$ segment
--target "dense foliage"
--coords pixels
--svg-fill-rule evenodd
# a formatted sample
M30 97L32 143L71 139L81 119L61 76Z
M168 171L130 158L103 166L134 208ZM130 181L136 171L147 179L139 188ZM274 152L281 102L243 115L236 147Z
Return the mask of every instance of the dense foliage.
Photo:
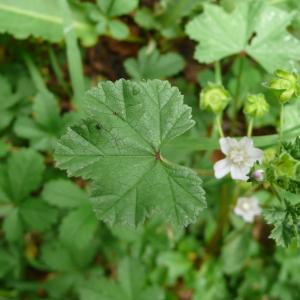
M300 79L300 2L296 0L127 0L0 0L0 287L0 300L42 300L225 300L229 299L298 300L300 292Z

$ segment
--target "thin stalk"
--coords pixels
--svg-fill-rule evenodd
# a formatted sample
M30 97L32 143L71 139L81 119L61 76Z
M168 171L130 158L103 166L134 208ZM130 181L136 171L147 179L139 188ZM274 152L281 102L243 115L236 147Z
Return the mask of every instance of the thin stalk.
M228 202L229 194L228 188L225 184L221 189L220 209L219 212L218 223L216 229L207 245L205 249L205 253L200 266L207 261L210 256L216 252L219 247L219 243L222 238L224 229L225 229L229 219L231 207L236 205L237 200L240 192L240 183L238 182L235 186L231 197L229 201Z
M280 109L280 117L279 132L279 138L281 142L283 139L283 135L284 119L284 104L281 104Z
M58 82L65 92L69 94L67 85L63 77L63 73L62 72L58 61L57 56L53 50L52 46L49 46L48 49L49 56L51 64L53 70L55 75Z
M253 129L254 118L252 118L254 117L250 118L248 126L247 135L249 137L253 136L252 135Z
M70 74L71 81L72 87L74 94L74 100L78 107L80 106L81 100L84 93L85 87L83 68L79 46L78 46L76 33L74 29L74 24L68 2L65 0L59 0L60 8L62 15L64 23L64 34L66 45L68 66Z
M220 61L216 61L214 64L215 80L216 83L221 84L222 84L222 77L221 68Z
M34 63L32 59L28 54L24 53L23 54L23 58L28 69L31 77L38 91L42 93L44 92L48 92L48 89L45 83L43 78L40 73L37 67Z
M243 71L244 62L244 58L243 57L239 57L240 61L239 63L239 67L237 77L236 89L233 101L233 118L234 122L235 122L238 109L240 99L241 85L241 79Z
M216 126L218 130L218 132L220 137L224 137L224 133L222 127L222 113L219 113L216 117Z

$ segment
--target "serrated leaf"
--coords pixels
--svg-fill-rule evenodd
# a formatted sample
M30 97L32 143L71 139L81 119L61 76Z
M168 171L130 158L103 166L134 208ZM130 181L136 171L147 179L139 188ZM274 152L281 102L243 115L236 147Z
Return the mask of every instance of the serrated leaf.
M293 228L286 223L285 222L281 224L277 223L273 229L270 235L270 238L272 238L277 242L275 243L279 246L287 247L290 244L292 239L294 236L293 232Z
M94 235L98 225L95 215L90 205L85 205L78 208L68 213L64 218L60 227L60 240L70 246L78 248L83 248L87 247L90 243Z
M11 34L17 38L25 39L31 35L38 38L42 38L51 42L58 42L63 40L63 19L59 7L58 0L45 1L33 0L26 0L26 2L22 0L0 0L0 32ZM72 10L74 21L73 25L76 30L77 35L80 37L85 45L91 45L96 42L97 36L92 25L87 20L81 7L73 5Z
M145 271L142 265L136 259L125 258L120 262L118 269L118 274L119 274L117 282L113 282L103 278L94 282L93 282L81 289L80 294L80 299L83 300L155 300L160 300L164 299L164 295L160 288L155 286L147 287L145 283Z
M94 205L94 210L99 218L112 225L123 225L134 227L143 222L145 218L155 214L162 215L165 221L177 226L185 226L195 221L200 212L205 206L204 193L201 179L190 169L172 164L165 159L161 157L161 149L164 144L188 130L194 123L191 119L191 109L183 104L183 98L177 88L171 87L169 83L157 80L145 82L135 82L120 80L115 83L105 82L88 92L85 101L85 108L88 119L76 126L69 128L67 134L62 137L56 147L55 158L59 168L67 170L70 176L81 176L86 179L92 179L94 183L91 197Z
M52 226L56 222L57 218L57 211L38 198L27 199L20 207L19 210L20 216L25 224L29 230L44 231Z
M275 69L282 68L286 69L288 65L300 59L300 41L291 35L286 29L292 20L293 15L273 6L269 5L262 1L256 0L254 1L240 1L232 13L228 13L220 7L215 5L206 5L204 13L190 21L186 27L186 31L189 36L200 43L196 48L195 56L200 62L209 63L219 60L228 56L242 52L246 52L264 68L269 72L273 72Z
M78 187L74 183L69 180L63 179L55 179L45 184L44 189L42 193L42 198L47 202L52 205L60 207L69 208L79 207L88 203L88 197L86 192Z
M147 79L164 78L175 75L180 72L184 68L185 64L184 59L180 55L176 53L172 53L160 54L157 49L150 50L146 47L143 47L138 53L137 59L131 58L127 59L124 64L127 73L134 79L138 80L143 79Z

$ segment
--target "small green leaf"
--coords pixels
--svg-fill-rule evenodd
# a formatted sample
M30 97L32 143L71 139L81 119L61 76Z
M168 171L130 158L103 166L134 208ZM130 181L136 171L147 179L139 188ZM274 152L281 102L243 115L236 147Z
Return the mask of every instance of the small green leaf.
M34 119L27 117L22 117L18 119L14 126L14 130L18 136L30 140L31 145L34 149L41 150L47 150L52 149L54 144L56 141L58 136L62 133L66 126L68 122L72 121L72 113L66 114L61 118L58 104L53 94L46 92L39 92L35 98L33 108Z
M108 30L110 35L115 38L121 40L126 38L129 34L129 30L126 24L118 20L110 20L108 23Z
M14 153L9 157L7 165L7 174L8 184L7 188L11 197L11 200L17 203L23 201L32 191L38 187L41 181L44 170L43 157L36 152L30 149L23 149L19 151Z
M50 270L57 271L72 271L76 269L76 265L74 263L70 254L67 249L63 247L60 243L55 242L51 242L43 245L41 258L43 262L47 265Z
M156 49L149 50L146 46L139 51L137 59L131 58L127 59L124 64L126 71L132 78L137 80L144 79L166 78L175 75L180 72L184 68L185 64L184 59L180 55L176 53L172 53L160 54L158 50Z
M246 232L239 233L235 231L228 235L228 241L223 247L222 254L223 268L224 272L228 274L232 274L240 272L250 254L251 238L249 231L244 231Z
M88 197L86 192L69 180L63 179L55 179L45 184L44 189L42 193L42 198L47 202L52 205L59 207L68 208L78 207L84 205L88 204Z
M168 272L169 283L173 285L180 276L184 276L190 270L192 266L191 261L181 253L179 252L173 252L169 251L171 252L165 252L160 254L158 258L158 264L167 268Z
M19 212L17 208L11 210L5 218L3 224L3 229L7 240L10 241L20 241L22 238L23 227L20 219Z
M10 124L14 117L14 113L13 109L20 99L20 95L16 93L13 93L11 84L9 82L5 77L0 74L0 130L4 129Z
M70 246L76 247L80 249L89 246L92 239L94 235L98 225L95 215L90 205L86 205L72 211L64 218L60 227L60 240Z
M44 231L52 226L56 222L57 218L57 211L53 208L52 208L40 199L38 198L32 198L26 200L19 208L20 212L19 212L22 219L25 224L29 230Z
M97 0L97 4L100 9L102 13L110 17L114 17L119 16L130 13L131 11L137 7L139 0Z
M117 282L113 282L103 278L94 282L93 282L81 289L80 294L80 299L83 300L155 300L160 300L164 299L164 294L161 289L155 286L146 287L145 276L145 271L142 264L138 261L134 259L124 258L120 263L118 267L118 278Z
M183 104L183 98L177 89L173 87L167 82L156 80L144 82L135 82L120 80L115 83L105 82L88 92L86 97L85 108L88 118L80 124L69 128L67 134L62 137L56 147L55 158L59 168L67 170L70 176L81 176L86 179L93 179L92 199L95 211L99 219L103 220L111 225L122 225L134 227L143 222L146 217L159 214L168 222L176 226L185 226L195 221L200 212L206 206L203 192L201 179L190 169L172 164L161 156L161 149L163 145L191 128L194 123L191 119L191 109Z

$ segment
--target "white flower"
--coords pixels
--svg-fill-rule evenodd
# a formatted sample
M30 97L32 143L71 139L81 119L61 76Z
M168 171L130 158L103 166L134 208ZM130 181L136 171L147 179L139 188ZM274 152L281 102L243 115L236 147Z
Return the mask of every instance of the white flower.
M259 149L254 147L253 142L250 138L244 137L239 141L233 138L226 137L219 140L221 150L226 156L226 158L219 161L214 165L214 169L215 177L219 179L230 173L232 178L236 180L242 180L247 181L249 177L247 175L253 165L257 162L262 162L263 156L263 151Z
M261 209L258 203L258 201L256 197L240 197L238 199L236 207L234 209L235 214L241 216L244 220L244 221L248 223L252 223L254 220L255 216L257 216L261 214Z

